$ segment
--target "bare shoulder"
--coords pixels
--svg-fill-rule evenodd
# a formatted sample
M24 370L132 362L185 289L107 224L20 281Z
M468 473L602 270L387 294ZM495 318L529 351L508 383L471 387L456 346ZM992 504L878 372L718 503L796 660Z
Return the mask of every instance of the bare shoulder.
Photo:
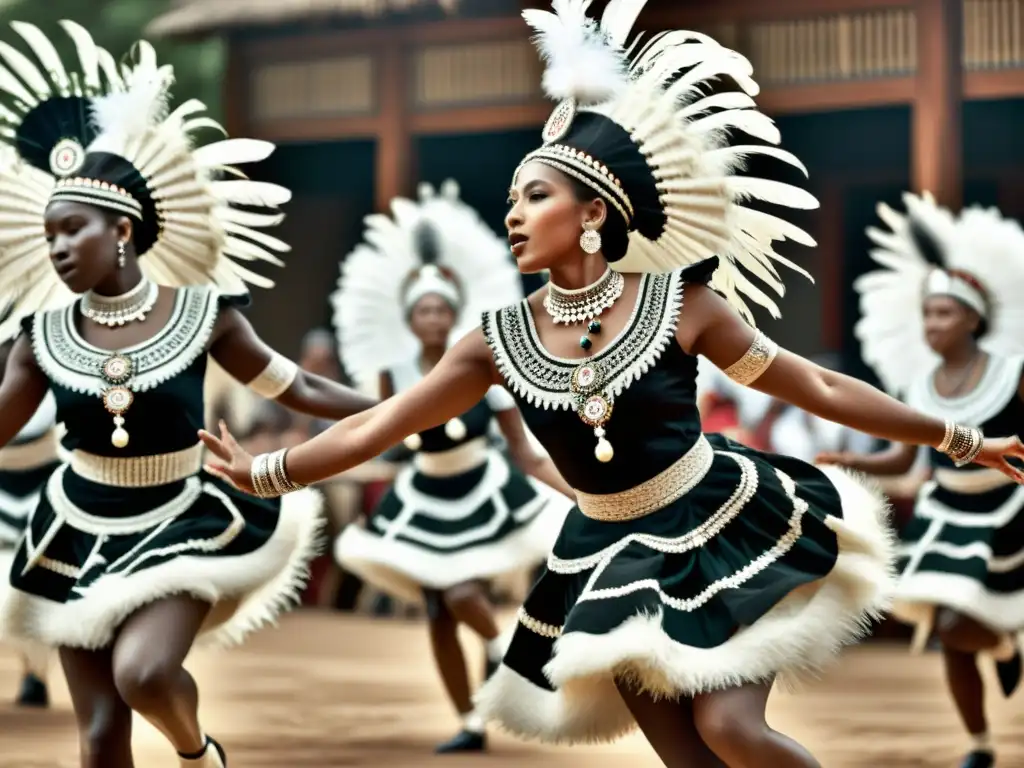
M682 301L676 335L677 341L686 352L693 352L700 337L708 327L726 318L730 319L735 314L724 298L706 284L688 282L684 285Z

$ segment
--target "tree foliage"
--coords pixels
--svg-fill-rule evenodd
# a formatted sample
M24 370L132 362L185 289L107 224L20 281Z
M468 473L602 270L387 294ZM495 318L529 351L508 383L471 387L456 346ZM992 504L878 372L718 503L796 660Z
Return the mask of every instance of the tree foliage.
M0 38L23 51L27 50L25 43L9 26L10 21L24 21L38 26L52 41L65 62L74 62L74 47L58 24L61 19L71 19L87 29L99 45L105 48L118 60L130 51L132 44L141 39L149 39L156 49L159 62L174 65L176 83L172 92L175 102L191 98L198 98L207 104L213 117L219 119L221 115L221 92L224 63L224 45L217 39L195 42L183 42L149 38L144 34L145 26L173 5L173 0L0 0Z

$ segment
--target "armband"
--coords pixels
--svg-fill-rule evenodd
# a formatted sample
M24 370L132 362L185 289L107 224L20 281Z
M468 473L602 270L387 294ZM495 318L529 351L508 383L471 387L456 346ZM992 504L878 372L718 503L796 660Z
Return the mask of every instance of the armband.
M779 346L769 338L762 331L757 331L754 340L745 354L736 362L723 371L732 380L742 385L749 385L758 379L770 366L779 352Z

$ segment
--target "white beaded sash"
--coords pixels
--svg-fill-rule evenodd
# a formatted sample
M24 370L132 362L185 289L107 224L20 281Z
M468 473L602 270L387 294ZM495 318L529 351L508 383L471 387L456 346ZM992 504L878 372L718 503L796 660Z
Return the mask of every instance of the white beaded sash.
M415 455L413 462L415 469L424 475L432 477L450 477L464 473L483 465L487 461L489 452L486 438L482 437L468 441L464 444L450 450L439 452L420 452Z
M37 468L57 460L59 443L57 429L52 428L36 439L20 444L7 446L0 450L0 471L23 471Z
M637 519L659 510L679 499L699 483L710 469L714 459L714 449L702 434L693 446L676 462L653 478L625 491L608 494L590 494L576 490L577 506L586 517L603 522L622 522Z
M77 450L71 452L70 467L75 474L89 481L108 486L132 488L154 487L179 481L197 474L202 467L203 447L201 442L177 452L138 457L108 457Z

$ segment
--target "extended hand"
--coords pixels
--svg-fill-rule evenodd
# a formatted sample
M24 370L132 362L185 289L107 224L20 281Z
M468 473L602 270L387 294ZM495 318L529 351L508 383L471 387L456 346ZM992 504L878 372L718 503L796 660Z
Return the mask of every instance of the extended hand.
M1008 458L1024 459L1024 444L1018 436L1002 438L984 438L981 451L973 463L999 470L1019 484L1024 484L1024 471L1010 464Z
M199 437L207 447L220 461L208 462L205 467L206 471L245 492L254 493L251 478L251 470L253 459L237 442L228 430L225 422L221 419L219 426L221 437L218 438L204 430L199 430Z

